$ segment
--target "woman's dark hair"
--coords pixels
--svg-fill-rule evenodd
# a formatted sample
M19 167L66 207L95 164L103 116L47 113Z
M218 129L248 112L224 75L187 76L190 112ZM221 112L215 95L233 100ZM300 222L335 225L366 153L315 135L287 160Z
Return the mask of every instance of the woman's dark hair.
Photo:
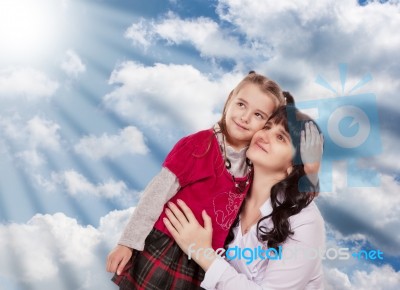
M295 101L293 96L289 93L291 92L285 91L283 91L283 95L285 99L286 103L286 105L293 105L293 106L295 105Z
M293 159L293 169L287 177L273 186L271 189L271 193L270 197L272 206L272 213L258 221L257 226L257 236L260 241L266 241L269 248L273 248L277 249L293 232L290 226L289 217L297 214L311 202L319 189L310 182L306 176L300 154L300 150L301 130L304 130L306 122L313 121L310 117L302 113L293 106L289 105L278 108L271 116L268 120L267 124L282 125L290 135L292 143L295 149L295 153ZM233 229L238 226L239 220L239 215L238 215L231 228L225 243L226 249L234 238ZM262 221L271 217L273 224L273 228L267 228L262 225ZM241 212L246 201L244 201L240 209Z

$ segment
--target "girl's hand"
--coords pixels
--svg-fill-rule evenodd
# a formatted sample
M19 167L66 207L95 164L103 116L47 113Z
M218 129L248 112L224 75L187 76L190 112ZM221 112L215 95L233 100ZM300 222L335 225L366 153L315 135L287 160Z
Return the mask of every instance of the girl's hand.
M178 200L179 209L174 203L169 202L166 210L166 214L168 218L164 218L164 223L177 243L184 253L188 255L206 271L213 261L217 257L212 247L212 223L211 219L203 209L202 215L204 222L204 228L198 222L190 208L182 201Z
M128 247L121 245L117 245L109 254L107 258L106 269L109 272L113 273L117 273L117 275L120 275L125 266L128 262L132 256L132 249Z
M301 143L300 148L301 158L303 162L305 172L312 183L316 185L318 181L318 172L320 167L323 150L323 143L324 141L322 133L320 134L317 127L314 123L310 121L305 124L305 130L301 130Z

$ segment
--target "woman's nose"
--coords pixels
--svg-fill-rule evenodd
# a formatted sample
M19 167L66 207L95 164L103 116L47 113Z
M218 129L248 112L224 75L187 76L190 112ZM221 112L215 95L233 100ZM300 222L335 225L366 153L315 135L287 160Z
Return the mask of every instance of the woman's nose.
M269 143L270 139L271 132L269 131L271 130L263 129L261 131L261 135L260 135L262 139L265 143Z

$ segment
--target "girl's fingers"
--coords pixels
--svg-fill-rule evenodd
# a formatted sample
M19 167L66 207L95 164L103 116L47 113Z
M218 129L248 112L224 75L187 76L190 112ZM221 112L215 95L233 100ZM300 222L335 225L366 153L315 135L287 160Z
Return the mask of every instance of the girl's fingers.
M171 210L167 208L165 211L166 214L171 225L179 232L182 228L182 223L179 221Z
M174 203L170 202L167 203L168 207L172 212L173 214L180 223L182 225L188 223L188 220L184 214Z
M311 138L311 133L310 122L307 122L305 125L305 132L306 130L305 135L307 136L305 136L307 144L310 145L311 143L310 144Z
M305 131L303 130L301 131L300 150L303 151L304 151L306 144L305 135Z
M317 132L315 124L311 122L310 127L311 138L310 142L312 146L315 145L317 140L316 141L318 134L317 135L316 130Z
M179 199L178 198L177 202L179 206L182 210L186 218L189 222L190 223L197 222L197 220L192 211L186 204L185 202Z

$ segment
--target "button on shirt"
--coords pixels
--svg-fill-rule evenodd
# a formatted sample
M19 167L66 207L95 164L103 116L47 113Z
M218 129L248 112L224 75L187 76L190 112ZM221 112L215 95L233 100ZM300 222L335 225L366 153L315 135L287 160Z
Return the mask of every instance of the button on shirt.
M266 244L259 241L256 236L257 226L253 225L249 232L243 235L240 225L235 229L235 238L228 248L241 248L242 256L228 261L223 258L216 259L207 271L201 286L206 289L265 289L272 290L283 289L287 290L292 289L323 289L323 277L321 257L325 250L325 232L323 219L315 203L313 201L299 213L289 218L291 229L294 233L283 244L278 256L274 256L272 251L268 251L271 259L262 258L254 254L255 249L260 248L266 250ZM260 209L263 217L272 212L271 201L267 200ZM263 221L263 225L268 228L272 228L272 222L269 218ZM229 256L233 257L235 253L229 251ZM243 253L243 249L248 249L246 253ZM251 249L254 253L251 259Z

